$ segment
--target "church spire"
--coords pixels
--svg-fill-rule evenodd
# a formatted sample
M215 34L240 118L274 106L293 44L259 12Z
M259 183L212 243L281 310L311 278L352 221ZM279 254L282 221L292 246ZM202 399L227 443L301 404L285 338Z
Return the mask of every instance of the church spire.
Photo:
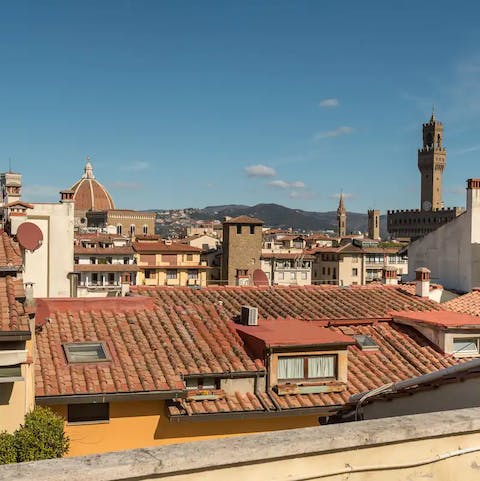
M430 123L434 123L436 121L435 114L435 108L433 104L432 107L432 115L431 113Z
M344 203L344 196L342 191L340 195L339 204L337 210L338 233L339 237L341 237L346 236L346 219L347 215Z
M90 157L87 157L87 161L84 168L84 173L83 178L90 179L94 179L95 177L93 173L93 167L91 163L90 162Z

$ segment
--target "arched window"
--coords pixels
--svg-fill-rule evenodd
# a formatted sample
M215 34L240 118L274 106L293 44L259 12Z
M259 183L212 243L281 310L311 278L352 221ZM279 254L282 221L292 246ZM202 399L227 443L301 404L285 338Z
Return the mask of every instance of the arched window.
M132 237L135 233L135 225L133 224L131 225L130 226L130 234Z
M143 235L147 235L148 233L148 225L143 225L142 230Z
M118 224L116 228L117 235L122 235L123 230L123 226L120 224Z

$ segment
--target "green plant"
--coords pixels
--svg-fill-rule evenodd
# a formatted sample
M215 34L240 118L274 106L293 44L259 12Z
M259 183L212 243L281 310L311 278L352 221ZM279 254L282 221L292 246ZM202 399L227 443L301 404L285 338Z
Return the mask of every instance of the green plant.
M15 463L17 460L17 456L15 447L14 442L14 435L11 434L4 431L0 433L0 465L4 464Z
M69 440L64 431L64 419L56 414L48 408L37 406L34 410L27 414L25 418L25 424L20 427L14 434L14 443L17 455L17 462L48 459L61 457L68 452L69 444Z

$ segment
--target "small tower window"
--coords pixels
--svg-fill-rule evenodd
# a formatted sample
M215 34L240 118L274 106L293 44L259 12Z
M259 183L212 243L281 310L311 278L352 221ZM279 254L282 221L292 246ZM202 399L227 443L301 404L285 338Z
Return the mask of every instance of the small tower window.
M255 231L255 227L254 225L250 225L250 234L253 235Z
M135 233L135 225L133 224L131 225L130 226L130 234L132 237Z
M143 225L142 230L143 235L147 235L148 233L148 227L147 225Z
M117 235L122 235L123 226L120 224L118 224L116 229Z

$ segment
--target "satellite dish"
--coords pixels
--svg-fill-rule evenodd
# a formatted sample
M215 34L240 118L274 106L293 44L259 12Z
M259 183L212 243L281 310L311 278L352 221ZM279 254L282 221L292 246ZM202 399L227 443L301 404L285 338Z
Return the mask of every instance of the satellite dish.
M260 269L256 269L253 273L253 282L255 286L269 286L269 281L264 271Z
M24 222L18 227L16 235L17 240L21 247L27 250L32 252L40 248L43 243L43 235L41 229L35 224L31 222Z

